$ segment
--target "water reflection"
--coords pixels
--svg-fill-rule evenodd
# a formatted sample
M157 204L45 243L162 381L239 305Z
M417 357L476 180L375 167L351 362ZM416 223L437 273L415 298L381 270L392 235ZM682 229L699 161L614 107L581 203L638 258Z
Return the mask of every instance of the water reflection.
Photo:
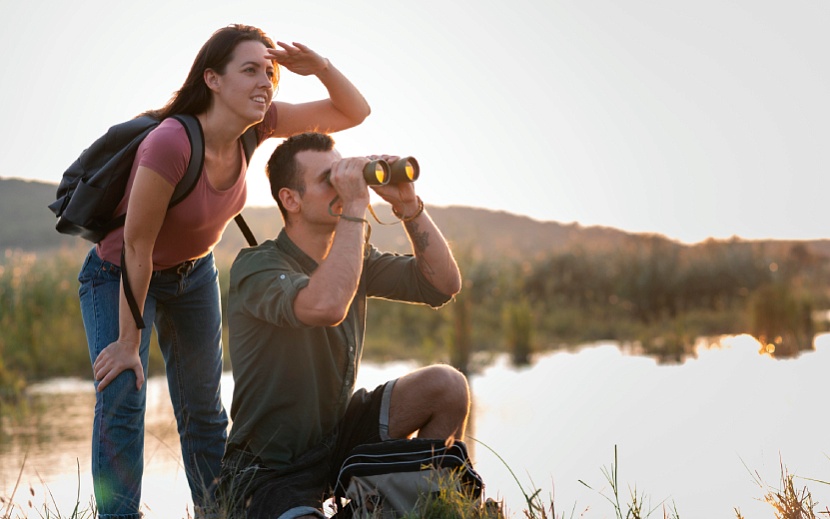
M736 337L728 338L725 345L720 343L724 340L720 337L699 337L693 340L683 336L661 336L650 339L647 346L640 342L625 343L617 346L625 354L651 357L662 365L682 364L690 359L695 359L703 351L710 349L720 349L736 347ZM815 351L815 335L810 333L809 337L795 337L791 335L770 337L753 337L749 335L739 336L740 348L744 350L754 350L756 354L769 356L771 358L783 360L797 358L803 354Z
M746 518L774 517L769 506L758 501L762 494L748 468L770 483L777 483L782 461L795 475L828 481L830 443L823 429L825 374L830 358L830 335L818 336L815 350L792 359L778 360L759 354L760 344L747 335L694 343L694 354L678 364L665 365L610 343L538 356L533 365L515 369L505 355L470 376L475 402L475 420L471 433L506 461L527 491L541 487L543 497L554 493L558 511L591 509L584 517L610 517L614 513L602 496L578 483L581 479L600 491L609 492L601 471L612 463L614 445L619 447L619 473L625 499L629 484L651 497L652 507L665 499L675 503L682 517L734 517L733 507L739 507ZM72 509L79 489L83 506L92 494L89 470L89 446L94 396L90 383L75 381L56 381L34 388L36 410L24 424L4 422L0 442L0 495L9 497L23 466L18 503L26 503L30 484L35 491L34 504L52 500L45 494L48 487L63 514ZM185 518L189 500L173 415L163 378L149 379L144 498L146 517ZM488 496L504 498L515 517L520 517L525 500L512 475L495 454L471 440L477 467L486 481ZM415 368L411 363L363 364L358 383L370 387ZM812 496L823 503L828 502L829 485L811 484ZM233 380L225 376L222 399L229 405Z
M28 508L28 501L42 511L44 503L64 514L73 509L80 494L80 505L88 510L92 494L90 445L92 434L92 421L95 396L91 382L72 379L58 379L34 386L28 390L31 396L30 411L22 423L8 418L3 423L0 447L0 495L7 498L11 497L19 476L21 482L16 495L17 510ZM175 422L164 378L152 377L148 380L148 405L146 417L145 450L146 473L144 493L161 497L165 501L145 500L148 507L159 508L155 503L177 503L176 507L183 518L189 493L181 464L181 456ZM168 511L157 517L170 517L169 510L164 506ZM0 517L5 510L0 506Z

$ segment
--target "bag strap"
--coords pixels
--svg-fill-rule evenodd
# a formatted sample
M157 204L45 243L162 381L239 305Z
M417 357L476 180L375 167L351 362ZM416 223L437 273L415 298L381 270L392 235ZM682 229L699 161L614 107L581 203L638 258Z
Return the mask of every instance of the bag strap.
M195 116L188 114L179 114L172 117L181 123L186 131L191 148L191 154L187 169L183 177L175 186L168 209L176 205L186 198L195 187L201 175L204 158L204 138L201 125ZM126 213L113 219L108 223L104 235L125 225Z
M253 233L247 224L241 213L234 217L234 220L251 248L258 244Z
M179 203L187 197L195 187L200 177L203 168L205 152L204 145L204 137L201 125L195 116L188 114L181 114L171 116L181 123L185 129L191 148L191 155L185 174L175 187L168 206L168 210ZM141 330L145 328L143 317L131 288L128 278L124 243L122 242L121 264L122 280L126 299L137 328ZM124 225L127 214L121 216L113 222L114 228Z
M258 144L257 126L252 126L243 134L241 138L246 160L246 169L250 162L251 158ZM257 242L252 232L240 212L234 219L249 245L249 246L253 247L257 245Z
M202 128L200 123L194 115L186 114L178 114L171 116L183 125L186 131L191 148L191 155L187 170L182 178L177 184L175 188L167 209L169 209L181 202L192 192L201 176L203 168L205 155L204 136Z
M477 498L481 495L484 487L483 481L472 465L466 445L463 440L457 440L448 448L443 440L414 438L388 440L376 443L356 445L342 462L339 472L334 479L334 494L340 511L341 498L345 498L347 488L351 479L356 476L367 476L400 472L413 472L422 470L426 467L444 468L460 471L461 483L471 490L472 495Z
M125 257L125 244L122 240L121 263L121 277L126 299L130 310L136 325L137 329L142 330L146 327L142 315L132 291L129 283Z
M177 185L168 207L172 207L180 202L192 192L201 175L205 155L204 136L201 125L195 116L188 114L173 115L185 128L191 145L191 157L187 172ZM241 137L247 167L258 144L257 126L251 126ZM250 228L240 213L234 219L250 247L256 246L257 242Z
M241 136L243 148L246 158L246 162L249 163L252 156L258 144L257 126L252 126Z
M186 198L195 187L202 173L205 155L204 136L201 125L195 116L188 114L178 114L171 117L179 121L185 128L191 147L191 155L187 170L182 178L175 187L168 209L176 205ZM145 325L142 315L130 286L128 279L125 257L125 248L122 241L121 265L122 279L126 299L138 330L144 329ZM255 126L248 129L241 137L246 160L246 169L258 143L258 138ZM250 246L256 246L257 242L250 228L240 213L234 219L243 235ZM118 218L119 224L112 228L116 228L124 224L126 214Z

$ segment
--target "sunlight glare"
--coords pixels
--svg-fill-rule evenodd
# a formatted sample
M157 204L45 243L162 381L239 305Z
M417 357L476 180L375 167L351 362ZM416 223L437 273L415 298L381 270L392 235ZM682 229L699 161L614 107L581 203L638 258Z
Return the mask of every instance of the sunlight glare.
M767 346L762 345L756 338L748 334L742 334L733 336L726 336L715 339L707 338L702 338L698 340L695 346L695 355L699 358L706 356L711 352L733 351L736 354L747 357L754 356L758 353L766 354Z

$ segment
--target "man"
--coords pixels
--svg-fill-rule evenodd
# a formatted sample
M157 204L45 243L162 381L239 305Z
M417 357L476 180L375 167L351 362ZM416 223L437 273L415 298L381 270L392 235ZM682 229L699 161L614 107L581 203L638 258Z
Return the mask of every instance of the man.
M442 364L424 367L370 391L353 389L363 346L367 297L379 297L440 307L461 289L460 273L446 241L425 210L412 182L373 187L404 223L414 255L381 253L365 242L365 213L371 196L362 172L369 158L341 158L328 134L307 133L288 138L273 153L267 167L272 193L284 218L284 228L276 239L240 252L231 269L229 312L230 349L235 385L231 414L233 425L224 459L220 500L228 507L230 502L244 509L247 518L323 518L322 503L330 494L331 475L354 445L414 435L451 441L463 439L470 405L469 387L463 374ZM382 157L392 163L397 157Z

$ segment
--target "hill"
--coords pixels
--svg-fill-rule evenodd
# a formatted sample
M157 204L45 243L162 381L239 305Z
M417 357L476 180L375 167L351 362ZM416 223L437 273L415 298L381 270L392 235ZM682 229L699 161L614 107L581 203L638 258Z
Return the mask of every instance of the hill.
M82 240L57 233L54 228L55 218L47 206L54 200L58 184L0 178L0 245L0 249L20 249L26 251L45 251L56 248L73 246Z
M576 223L566 224L550 221L544 222L505 212L476 208L456 206L444 207L428 206L429 212L458 254L464 254L474 259L493 258L515 259L536 257L578 248L589 251L612 250L622 247L634 246L655 239L681 247L686 246L658 235L633 234L607 227L584 227ZM74 247L86 249L89 245L82 239L59 234L54 230L55 218L46 206L54 200L57 184L0 177L0 250L13 249L36 252L45 252L59 248ZM254 207L245 209L243 213L255 235L261 241L275 236L283 225L277 207ZM385 225L372 221L371 242L381 249L408 252L409 246L401 224ZM219 261L232 259L238 250L245 245L244 239L232 222L216 251ZM830 256L830 240L799 242L788 240L771 240L765 243L772 247L789 247L797 243L803 244L814 254ZM386 206L376 208L382 222L396 222Z

